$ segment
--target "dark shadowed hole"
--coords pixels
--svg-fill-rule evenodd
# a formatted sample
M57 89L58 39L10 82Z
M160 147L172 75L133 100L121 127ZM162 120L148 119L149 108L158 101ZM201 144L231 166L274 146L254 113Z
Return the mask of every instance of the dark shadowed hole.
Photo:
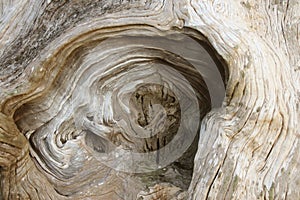
M142 182L149 186L164 182L170 183L183 189L187 190L191 181L193 173L194 161L195 156L197 152L199 136L200 126L198 132L193 142L189 148L181 157L171 164L160 170L155 171L150 173L144 173L138 175ZM203 47L208 52L219 71L219 75L221 75L223 83L215 83L220 84L225 88L228 80L228 69L225 62L222 58L211 45L200 33L190 29L186 29L187 34L191 37ZM208 91L208 87L203 87L201 91L199 91L199 87L197 90L197 80L194 84L192 79L191 84L195 91L204 94L209 99L211 94L208 93L214 91ZM214 107L209 103L211 102L206 102L207 109L202 109L203 113L201 113L201 120ZM222 105L223 99L219 99L217 103L217 107L220 107ZM180 72L189 80L189 74L184 71ZM202 78L200 76L198 84L204 84L201 82ZM225 89L224 94L225 96ZM203 101L202 104L203 107Z

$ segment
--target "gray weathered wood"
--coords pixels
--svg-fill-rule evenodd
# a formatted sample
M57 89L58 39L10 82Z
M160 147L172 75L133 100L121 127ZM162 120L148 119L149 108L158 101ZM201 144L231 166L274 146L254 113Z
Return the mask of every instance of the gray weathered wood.
M300 184L299 163L300 77L299 2L295 0L246 1L234 0L146 0L142 1L128 0L107 0L101 1L79 0L74 1L38 0L0 0L0 199L152 199L300 199L299 189ZM200 119L205 114L202 122L191 182L188 173L179 173L173 168L162 168L150 176L157 177L160 172L171 178L156 183L145 176L128 173L129 161L125 172L119 171L108 165L99 164L100 155L96 152L109 151L114 144L135 152L151 152L173 139L179 129L180 119L185 118L184 132L197 125L194 119ZM226 82L226 93L222 106L207 113L210 108L208 93L219 93L216 88L211 89L189 64L192 60L201 61L204 66L212 66L213 62L206 52L201 52L202 58L194 57L191 52L186 56L174 56L174 52L183 55L197 47L180 37L173 40L186 43L173 48L167 41L172 33L193 37L195 41L209 44L226 67L219 78L214 77L215 72L207 73L208 79ZM149 138L145 140L126 135L132 129L137 131L143 129L162 131L161 138ZM137 82L134 98L126 92L131 82L140 81L148 87L139 87ZM188 155L189 159L180 161L188 167L193 155ZM200 114L193 114L196 109L197 99L200 107ZM172 65L181 75L164 66ZM130 117L123 110L131 108ZM117 101L128 102L124 104L112 104ZM152 108L152 103L162 103ZM160 66L163 70L153 70ZM189 77L187 82L183 77Z

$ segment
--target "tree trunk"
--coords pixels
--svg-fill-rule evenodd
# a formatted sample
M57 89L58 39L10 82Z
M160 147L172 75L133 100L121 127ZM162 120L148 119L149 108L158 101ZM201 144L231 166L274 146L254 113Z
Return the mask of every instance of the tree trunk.
M300 4L295 0L248 1L226 0L168 0L164 1L154 0L106 0L102 1L78 0L74 1L38 0L15 1L1 0L0 5L0 64L0 199L196 199L299 199L300 170L299 139L300 135L298 121L300 117L300 42L299 37Z

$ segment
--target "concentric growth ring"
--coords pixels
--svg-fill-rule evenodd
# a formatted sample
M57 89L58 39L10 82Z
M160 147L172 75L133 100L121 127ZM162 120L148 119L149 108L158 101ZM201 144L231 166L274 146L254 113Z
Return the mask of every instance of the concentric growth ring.
M89 74L82 77L95 77L90 79L84 79L74 94L74 100L72 104L76 109L80 105L86 105L74 110L77 114L75 118L78 129L84 130L88 149L103 164L120 171L141 173L156 170L172 163L182 155L192 143L198 131L201 113L198 104L198 100L205 106L210 106L209 97L200 94L196 95L195 90L202 91L207 90L200 73L190 62L183 57L182 52L188 55L194 54L195 49L189 50L191 44L195 45L195 41L181 33L158 36L148 36L140 35L130 36L126 33L105 40L88 55L95 58L99 52L106 51L105 47L109 47L108 53L89 66ZM178 41L182 42L186 45L181 47L179 52ZM187 57L192 62L200 58ZM85 96L82 91L88 91ZM111 53L117 49L118 53Z
M189 35L193 34L175 31L161 31L151 27L140 28L127 28L123 30L119 29L109 32L104 29L102 33L91 32L73 40L71 45L66 45L55 58L56 62L50 64L57 74L52 84L52 91L22 106L16 113L16 122L21 131L27 134L32 146L44 168L51 172L57 177L70 177L75 176L75 172L86 165L85 159L91 156L101 164L119 171L141 173L154 171L170 164L182 156L191 145L199 131L201 119L210 108L221 102L224 96L224 87L222 78L218 69L213 60L197 39Z

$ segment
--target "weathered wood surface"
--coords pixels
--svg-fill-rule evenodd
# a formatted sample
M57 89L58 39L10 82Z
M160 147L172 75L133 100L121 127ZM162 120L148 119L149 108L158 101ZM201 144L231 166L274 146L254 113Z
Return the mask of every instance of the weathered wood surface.
M137 199L300 199L299 155L300 83L299 3L295 0L247 1L226 0L180 1L175 0L159 1L154 0L142 1L80 1L0 0L0 157L1 199ZM111 166L109 161L104 165L99 164L99 152L108 151L115 144L134 152L152 152L173 139L183 123L183 132L194 132L188 127L196 127L195 118L200 120L204 113L194 164L194 169L191 182L187 180L190 175L171 167L158 170L157 174L163 174L166 178L156 183L152 180L145 180L145 176L128 173L131 163L120 171ZM183 41L182 34L200 42L207 40L226 64L228 76L221 70L222 77L215 82L226 82L226 95L221 107L206 114L210 100L214 100L211 93L219 93L216 88L211 89L209 84L188 63L198 59L209 67L213 62L204 50L186 42L171 50L168 42ZM133 130L139 131L141 127L148 130L160 130L161 138L149 138L145 140L125 134ZM193 51L201 52L202 58L193 57ZM171 65L181 76L164 65ZM127 108L132 108L130 118L126 113ZM210 80L216 72L206 73ZM191 112L189 108L195 111L198 104L201 112ZM172 39L169 33L181 35ZM147 86L139 87L140 79ZM190 162L189 158L183 159L182 164ZM152 102L161 104L152 108ZM132 81L136 83L132 92ZM161 123L161 115L165 120ZM181 57L175 55L182 53Z

